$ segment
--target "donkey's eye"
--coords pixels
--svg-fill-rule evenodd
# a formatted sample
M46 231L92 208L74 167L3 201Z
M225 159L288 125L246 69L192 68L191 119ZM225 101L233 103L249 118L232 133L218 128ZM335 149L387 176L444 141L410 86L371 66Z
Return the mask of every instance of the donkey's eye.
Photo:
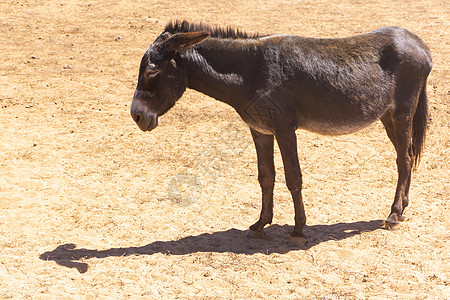
M154 64L149 64L145 72L144 73L145 78L151 79L152 78L153 78L161 71L159 67Z

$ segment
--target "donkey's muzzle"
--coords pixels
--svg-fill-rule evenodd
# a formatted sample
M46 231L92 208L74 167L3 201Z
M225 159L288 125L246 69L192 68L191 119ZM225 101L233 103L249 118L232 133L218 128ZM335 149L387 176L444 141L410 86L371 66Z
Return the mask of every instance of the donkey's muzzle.
M149 110L139 98L134 98L131 105L131 116L138 126L142 131L150 131L154 129L158 124L158 115L155 113Z

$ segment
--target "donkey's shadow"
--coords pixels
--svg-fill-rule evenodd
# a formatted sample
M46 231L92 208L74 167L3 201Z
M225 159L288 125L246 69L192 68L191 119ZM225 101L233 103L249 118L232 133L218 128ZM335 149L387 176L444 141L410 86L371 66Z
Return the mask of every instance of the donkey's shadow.
M76 244L64 244L51 251L46 252L40 255L40 259L48 261L49 260L55 261L59 265L71 268L75 268L81 273L87 272L88 264L83 262L79 262L80 259L101 258L116 256L143 255L152 255L156 253L162 253L176 255L183 255L201 252L233 253L251 255L257 253L263 253L267 254L276 253L282 254L299 249L286 246L289 233L293 230L292 226L286 225L271 225L265 229L266 234L266 238L262 240L245 238L246 231L236 229L232 229L210 233L206 233L195 236L189 236L173 241L156 241L140 247L113 248L105 250L85 249L84 248L76 249ZM383 221L379 220L340 223L328 225L318 225L306 226L304 230L305 234L308 238L308 243L300 249L306 250L319 244L331 240L342 240L366 232L371 232L382 228Z

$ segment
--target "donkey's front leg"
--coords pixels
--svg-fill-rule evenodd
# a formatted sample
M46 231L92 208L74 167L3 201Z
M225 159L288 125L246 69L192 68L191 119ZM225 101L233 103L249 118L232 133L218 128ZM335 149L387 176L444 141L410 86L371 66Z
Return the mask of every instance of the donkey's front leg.
M264 234L263 229L266 224L271 224L273 216L273 193L275 177L275 172L273 156L274 139L273 135L265 135L251 129L251 131L257 153L258 173L258 178L262 191L262 207L260 217L258 221L250 227L250 229L247 234L247 237L254 238L263 238Z
M281 153L285 172L286 184L292 196L294 204L295 214L295 226L290 238L289 246L298 247L304 246L307 240L303 233L303 229L306 223L306 219L301 191L302 187L302 176L298 159L297 148L297 143L295 129L287 129L279 131L275 134Z

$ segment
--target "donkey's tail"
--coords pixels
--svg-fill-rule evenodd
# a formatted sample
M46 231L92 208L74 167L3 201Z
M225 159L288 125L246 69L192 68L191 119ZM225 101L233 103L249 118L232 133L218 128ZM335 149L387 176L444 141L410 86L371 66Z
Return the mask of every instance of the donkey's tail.
M419 164L422 151L424 145L427 127L428 119L428 100L426 92L426 81L420 94L417 106L415 113L413 117L412 132L412 147L414 163L414 167L417 167Z

